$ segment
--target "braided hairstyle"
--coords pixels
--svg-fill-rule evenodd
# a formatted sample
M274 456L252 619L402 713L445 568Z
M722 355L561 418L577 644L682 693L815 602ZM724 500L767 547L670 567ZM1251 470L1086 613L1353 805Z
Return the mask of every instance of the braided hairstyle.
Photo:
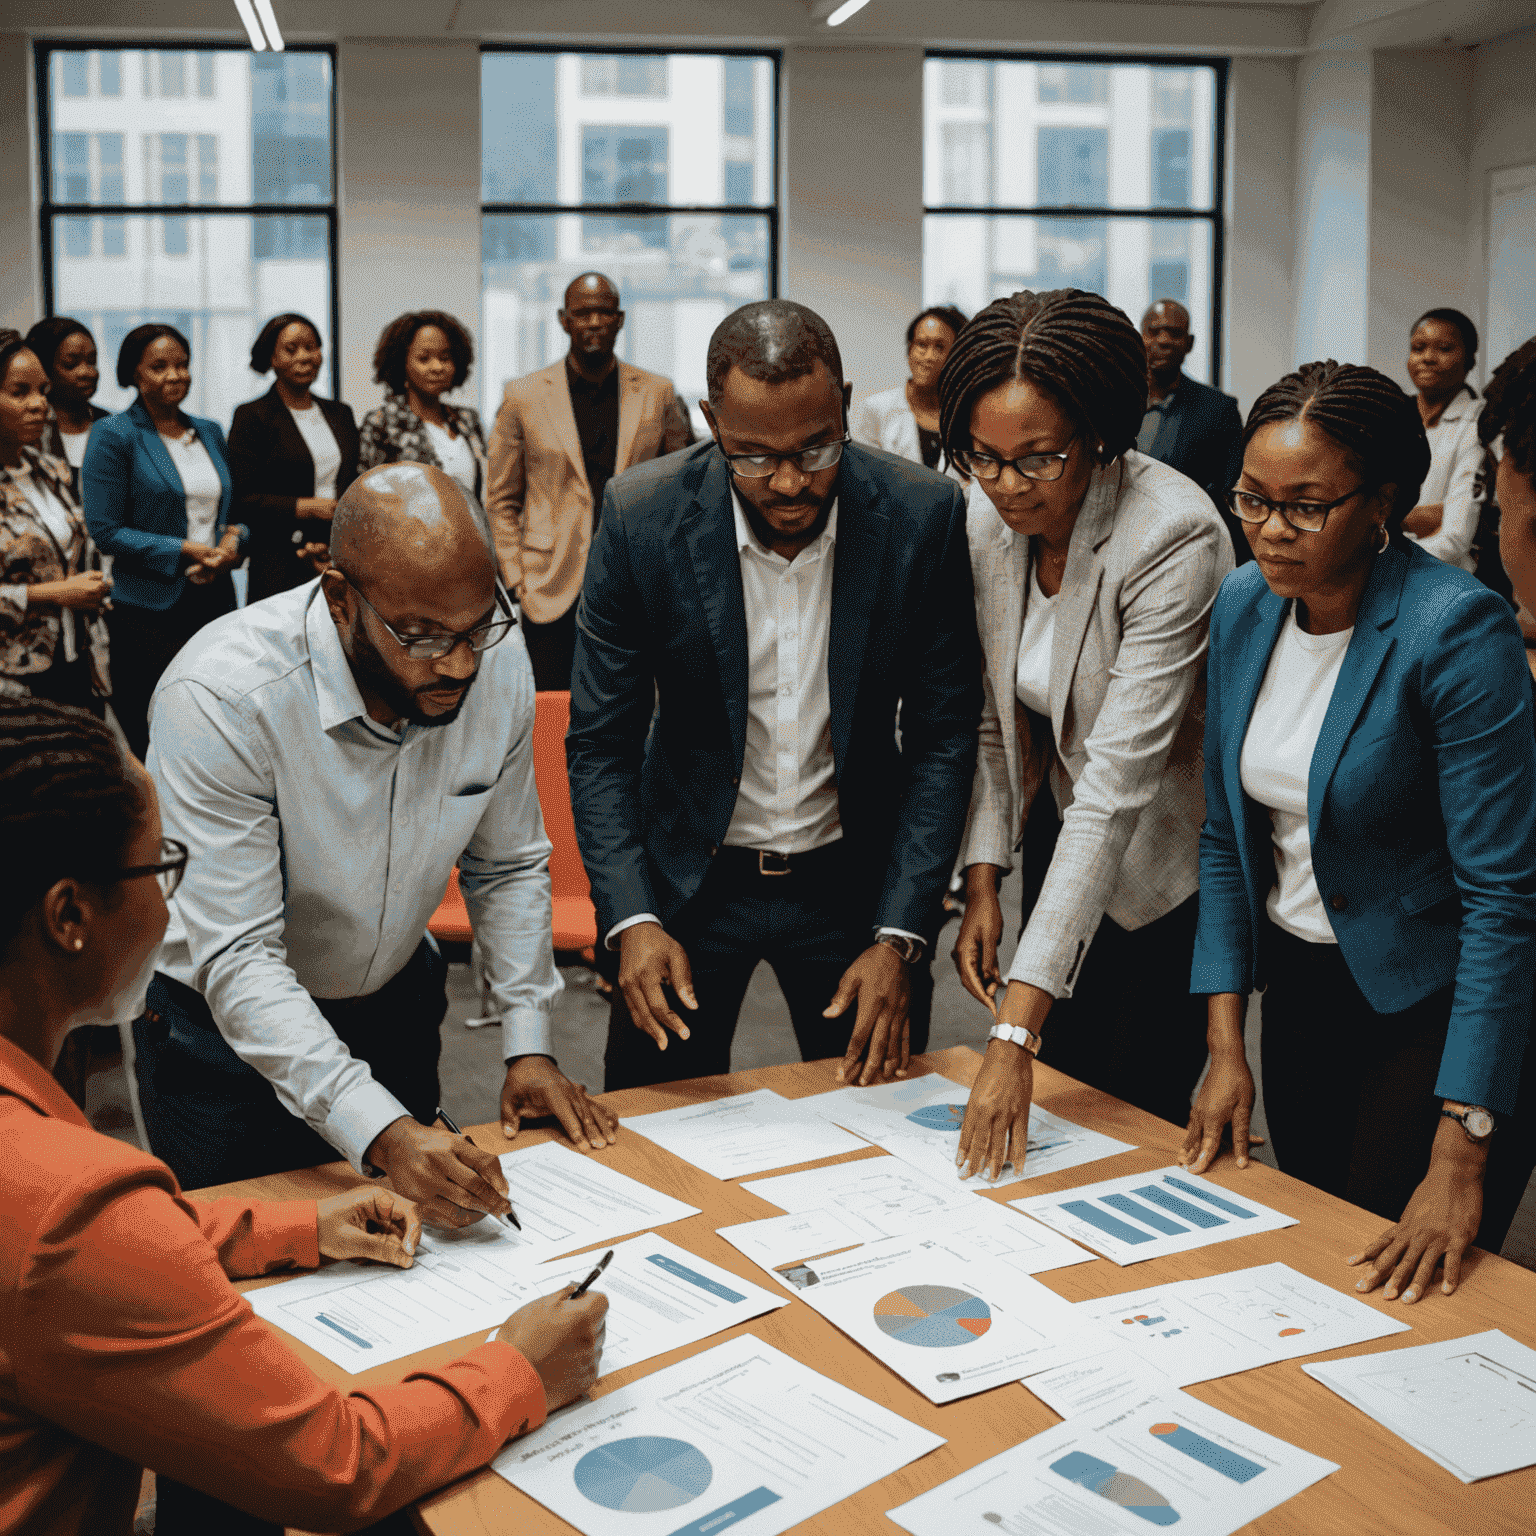
M1146 408L1147 385L1145 349L1140 333L1125 314L1101 296L1078 289L1060 289L1037 294L1025 290L988 304L961 331L939 375L940 434L947 455L970 449L970 415L979 396L1021 378L1050 394L1096 448L1101 462L1108 463L1134 446Z
M1479 438L1486 448L1502 435L1504 453L1510 457L1516 470L1527 477L1536 472L1536 338L1532 338L1503 360L1486 387L1484 408L1479 419Z
M58 880L71 876L105 885L113 879L146 808L143 796L129 778L122 753L108 727L88 712L42 700L0 696L0 845L6 849L6 875L0 882L0 954L6 950L20 931L27 913Z
M1309 421L1346 452L1369 492L1389 483L1396 486L1394 503L1385 523L1390 534L1397 534L1407 513L1417 505L1420 489L1430 467L1430 448L1415 399L1384 374L1368 366L1341 364L1331 359L1307 364L1267 388L1252 407L1243 432L1242 445L1245 450L1260 427L1297 420Z

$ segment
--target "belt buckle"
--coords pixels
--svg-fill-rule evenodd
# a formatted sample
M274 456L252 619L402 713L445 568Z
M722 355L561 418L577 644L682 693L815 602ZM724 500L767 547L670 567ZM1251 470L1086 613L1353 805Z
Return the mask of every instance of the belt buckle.
M792 873L789 855L765 850L759 850L759 873L764 876L775 877L784 876ZM769 861L775 861L771 865Z

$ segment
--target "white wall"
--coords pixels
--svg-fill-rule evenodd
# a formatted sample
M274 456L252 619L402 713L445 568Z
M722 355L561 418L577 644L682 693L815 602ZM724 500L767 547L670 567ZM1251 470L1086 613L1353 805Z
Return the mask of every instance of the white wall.
M36 137L31 107L33 74L31 43L23 34L0 33L0 141L10 148L0 159L0 325L26 332L42 314L35 193Z

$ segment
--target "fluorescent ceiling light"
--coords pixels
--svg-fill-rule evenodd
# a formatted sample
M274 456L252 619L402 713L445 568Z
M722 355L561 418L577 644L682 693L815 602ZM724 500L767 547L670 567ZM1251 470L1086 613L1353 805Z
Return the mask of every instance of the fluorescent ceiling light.
M285 44L274 15L271 0L254 0L255 7L265 33L269 47L275 52L284 52Z
M827 26L835 27L840 25L864 8L870 0L844 0L827 18Z
M236 9L245 28L253 51L265 51L267 44L258 22L250 0L235 0Z

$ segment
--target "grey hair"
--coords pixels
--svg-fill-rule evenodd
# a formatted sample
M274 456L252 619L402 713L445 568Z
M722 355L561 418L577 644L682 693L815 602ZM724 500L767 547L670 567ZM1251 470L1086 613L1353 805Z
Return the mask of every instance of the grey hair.
M712 334L707 354L707 391L712 406L718 404L726 377L736 367L755 381L778 384L813 373L818 361L826 366L840 392L844 383L839 348L828 324L808 307L790 300L771 299L742 306L726 317Z

